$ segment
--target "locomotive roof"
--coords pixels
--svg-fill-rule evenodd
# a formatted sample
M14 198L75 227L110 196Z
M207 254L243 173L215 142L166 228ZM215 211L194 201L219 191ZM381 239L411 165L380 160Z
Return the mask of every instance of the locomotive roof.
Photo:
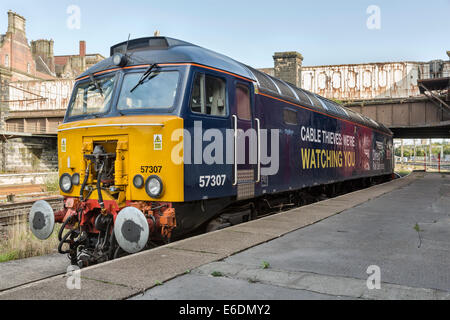
M115 53L127 54L129 58L129 65L136 65L158 63L194 63L220 69L249 79L255 81L260 91L315 110L347 119L384 132L389 134L393 134L387 127L363 115L346 108L335 102L313 93L299 88L292 84L264 73L224 55L191 43L167 37L146 37L122 42L111 47L110 52L111 56L93 66L80 75L79 78L98 72L117 67L113 64L112 57Z

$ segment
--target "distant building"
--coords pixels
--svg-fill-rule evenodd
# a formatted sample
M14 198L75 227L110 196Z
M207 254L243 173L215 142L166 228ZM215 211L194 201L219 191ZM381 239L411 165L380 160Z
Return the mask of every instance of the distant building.
M87 69L106 58L99 54L86 54L86 41L80 41L79 46L79 55L73 55L55 56L55 70L57 77L62 78L74 78L83 72Z
M97 54L86 54L86 41L80 41L80 50L79 55L54 56L54 41L43 39L32 41L29 46L26 34L26 19L15 12L8 11L8 29L6 34L0 34L0 80L8 80L9 82L33 80L48 80L58 78L74 78L81 73L94 64L104 59L103 55Z
M24 131L28 128L35 127L42 129L58 122L63 114L62 110L66 108L75 77L83 72L88 68L104 59L101 54L86 54L86 42L81 40L79 53L75 55L54 56L54 41L43 39L28 42L26 35L26 19L13 11L8 11L8 28L6 34L0 34L0 128L5 128L5 121L11 126L20 125L15 130ZM24 120L23 113L27 110L33 110L40 114L33 116L27 114L28 120ZM42 124L43 114L47 118L46 125Z
M51 79L55 77L45 67L45 62L40 60L39 56L33 56L32 48L28 43L26 36L25 22L25 18L9 10L8 15L8 28L6 34L0 35L0 77L3 79L8 79L9 81Z

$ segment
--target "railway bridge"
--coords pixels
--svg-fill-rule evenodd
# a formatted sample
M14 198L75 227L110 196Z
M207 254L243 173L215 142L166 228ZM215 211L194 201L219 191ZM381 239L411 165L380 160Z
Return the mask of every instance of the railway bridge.
M274 55L274 67L260 70L300 87L341 103L352 109L386 125L394 132L395 138L450 138L450 60L435 60L427 62L404 61L400 62L382 62L358 64L311 66L302 66L303 57L298 52L281 52ZM450 59L450 50L447 54Z

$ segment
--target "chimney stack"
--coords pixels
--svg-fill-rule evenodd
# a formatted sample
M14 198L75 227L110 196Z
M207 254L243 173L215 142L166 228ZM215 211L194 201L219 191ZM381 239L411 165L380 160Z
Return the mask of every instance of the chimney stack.
M52 40L48 40L40 39L42 40L31 41L31 47L32 53L35 59L39 57L42 59L47 66L49 70L42 70L44 71L42 72L46 72L50 71L52 73L56 72L55 71L54 50L54 41Z
M301 54L297 52L278 52L273 55L274 63L274 73L275 77L279 78L296 86L301 88L301 71L303 58Z
M25 23L26 19L18 14L10 10L9 12L8 10L8 28L7 32L14 33L20 32L24 34L25 36Z
M86 55L86 42L84 41L80 41L79 44L79 53L80 57L85 57Z

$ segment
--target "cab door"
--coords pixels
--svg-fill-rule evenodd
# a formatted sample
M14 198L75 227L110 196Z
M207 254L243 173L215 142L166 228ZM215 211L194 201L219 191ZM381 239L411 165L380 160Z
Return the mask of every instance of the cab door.
M230 109L231 113L232 127L234 130L234 153L233 184L237 189L236 191L238 200L250 198L254 197L255 193L255 185L259 180L259 163L260 159L259 152L259 122L254 119L253 85L247 82L236 80L234 84L234 99Z

